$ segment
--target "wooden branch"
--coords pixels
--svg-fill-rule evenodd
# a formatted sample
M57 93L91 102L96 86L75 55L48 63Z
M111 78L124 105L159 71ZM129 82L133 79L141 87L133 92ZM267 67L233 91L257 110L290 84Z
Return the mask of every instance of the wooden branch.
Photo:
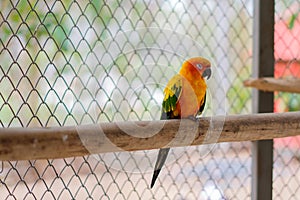
M42 159L49 159L88 155L92 153L98 153L122 151L149 150L169 146L202 145L204 140L205 143L250 141L261 140L291 136L300 135L300 112L292 112L288 113L279 113L244 115L237 115L222 117L209 117L201 118L198 123L188 119L180 120L153 121L103 123L96 125L90 125L74 127L27 128L4 128L0 129L0 160L19 160ZM212 119L214 126L210 133L217 138L210 137L207 141L206 133ZM182 142L191 137L190 143ZM193 130L197 127L195 134L193 136ZM168 143L175 138L176 142ZM217 137L221 130L220 138ZM141 136L141 128L144 132ZM152 136L153 132L158 133Z
M260 90L267 91L278 91L296 93L300 93L300 79L277 79L269 77L263 77L265 78L253 79L249 79L245 81L244 82L244 86L248 87L252 87L256 88Z

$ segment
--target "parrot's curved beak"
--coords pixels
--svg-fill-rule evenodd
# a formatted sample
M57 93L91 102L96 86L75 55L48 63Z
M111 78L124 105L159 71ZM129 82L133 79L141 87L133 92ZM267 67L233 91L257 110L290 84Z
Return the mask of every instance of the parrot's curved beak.
M212 69L209 68L205 69L205 70L202 75L203 79L205 77L207 77L207 81L211 76L211 70Z

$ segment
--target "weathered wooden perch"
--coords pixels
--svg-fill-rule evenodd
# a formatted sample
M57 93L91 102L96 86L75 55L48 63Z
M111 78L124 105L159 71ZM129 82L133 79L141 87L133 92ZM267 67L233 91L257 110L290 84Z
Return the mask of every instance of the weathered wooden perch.
M201 118L199 122L195 122L191 120L181 120L157 121L147 122L143 121L139 122L103 123L96 125L90 125L75 127L27 128L4 128L0 129L0 160L20 160L61 158L87 155L93 153L98 153L120 151L150 150L163 147L176 137L178 141L184 140L186 137L193 136L190 145L202 145L205 138L205 133L209 126L211 118L215 124L224 124L221 134L216 142L227 142L250 141L261 140L291 136L300 135L300 112L291 112L289 113L279 113L244 115L237 115L231 116L210 118L210 117ZM143 137L135 137L140 133L139 127L146 127ZM152 131L158 131L158 133L151 137L144 137ZM176 142L169 146L181 146L186 145L179 142ZM220 126L212 130L211 134L218 133ZM199 127L194 136L190 134L195 127ZM179 127L183 134L177 135ZM150 127L146 126L151 123Z
M277 91L295 93L300 93L300 79L292 78L294 79L277 79L270 77L265 77L263 78L253 79L249 79L245 81L244 82L244 86L248 87L252 87L256 88L260 90L267 91Z

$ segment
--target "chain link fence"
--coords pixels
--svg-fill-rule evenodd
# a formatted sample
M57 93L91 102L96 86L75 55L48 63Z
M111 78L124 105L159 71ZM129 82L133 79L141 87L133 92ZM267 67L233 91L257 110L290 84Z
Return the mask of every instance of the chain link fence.
M300 41L299 37L300 29L300 1L276 1L275 14L275 59L276 63L274 76L278 78L300 78ZM298 199L300 194L299 189L300 180L299 177L300 173L299 166L299 150L300 142L299 137L289 137L287 138L274 140L274 159L273 196L277 199ZM275 101L274 108L275 112L300 111L300 95L298 94L279 92L275 92Z
M158 120L160 115L163 85L178 71L183 60L191 56L204 55L212 60L226 96L213 104L211 97L203 116L215 114L226 103L225 111L229 114L242 114L251 113L251 90L243 87L243 81L251 76L252 54L253 1L248 0L230 1L178 1L146 0L78 1L6 0L0 2L1 7L0 16L0 121L2 127L34 127L65 126L115 121ZM251 159L250 142L217 144L209 153L203 155L203 147L174 148L170 155L170 161L162 171L154 188L149 188L155 157L158 151L124 152L63 159L2 162L0 168L0 199L244 199L251 199ZM299 181L296 175L298 167L298 148L291 149L290 143L298 147L297 139L292 139L275 141L274 179L274 197L282 198L297 195ZM299 2L293 1L286 3L278 1L276 5L277 22L289 19L290 30L296 30L298 22ZM294 56L283 69L290 72L294 70L293 63L300 63ZM289 105L284 95L278 92L277 96L284 105ZM278 54L277 64L285 60ZM281 34L275 43L283 39ZM287 9L289 14L281 16ZM300 76L299 70L294 76ZM290 49L288 42L285 49ZM293 39L298 42L295 34ZM212 97L214 92L210 91Z

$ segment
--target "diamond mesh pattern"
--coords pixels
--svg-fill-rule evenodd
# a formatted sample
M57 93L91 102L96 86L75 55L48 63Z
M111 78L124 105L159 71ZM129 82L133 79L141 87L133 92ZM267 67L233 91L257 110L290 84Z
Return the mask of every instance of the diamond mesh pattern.
M63 126L112 121L151 120L159 120L163 86L177 71L184 58L194 55L204 54L212 59L214 65L218 67L220 78L226 93L226 99L219 99L219 107L226 101L228 114L251 113L251 90L242 87L242 81L250 76L252 60L252 44L253 2L248 0L230 1L182 1L114 0L105 2L99 1L46 1L13 0L0 2L0 61L0 121L2 127ZM143 167L136 163L132 166L132 161L136 161L137 153L128 154L128 160L121 159L120 154L103 154L96 159L92 156L50 160L3 162L0 171L0 199L200 199L250 199L251 163L250 142L234 144L227 143L216 145L211 153L200 159L201 147L178 148L171 153L170 157L178 158L162 171L154 189L149 189L151 174L144 171L152 171L153 166ZM206 116L212 111L212 105L208 102ZM142 153L144 159L150 161L149 152ZM199 51L196 44L200 44L205 51ZM176 154L176 150L181 152L180 159ZM131 166L134 173L127 172ZM156 29L144 29L149 26ZM140 35L135 34L138 29ZM142 88L147 84L147 89Z
M291 1L276 1L275 26L275 55L276 63L274 76L280 78L300 78L300 42L299 38L300 28L300 17L299 13L300 9L300 1L295 0ZM298 137L292 137L274 140L274 159L273 196L277 199L297 199L300 194L299 187L300 183L299 156L300 138ZM300 111L300 95L291 93L275 92L275 101L274 108L275 112Z

